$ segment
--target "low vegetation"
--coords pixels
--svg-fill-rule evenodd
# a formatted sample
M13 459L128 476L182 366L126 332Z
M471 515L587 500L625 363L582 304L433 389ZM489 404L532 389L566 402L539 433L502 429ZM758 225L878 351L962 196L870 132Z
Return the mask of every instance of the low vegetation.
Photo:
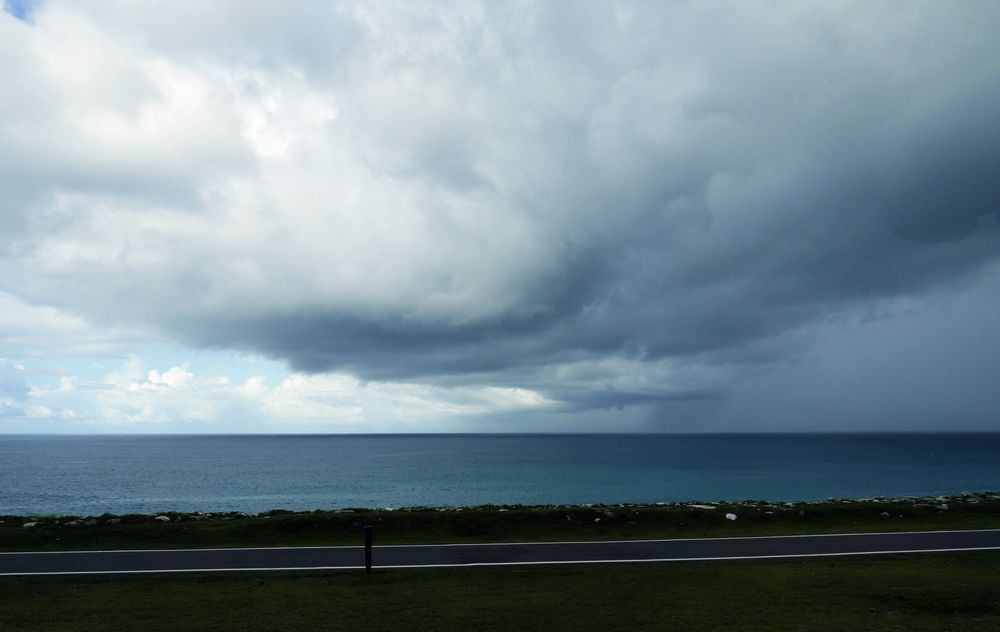
M299 546L361 543L361 527L374 525L377 543L412 543L544 541L740 536L849 532L1000 528L1000 494L978 493L952 497L849 500L833 500L815 503L773 503L749 501L730 503L696 504L561 506L486 506L463 508L411 508L393 511L360 509L305 512L272 511L257 515L238 513L164 513L155 516L137 515L83 517L25 516L0 516L0 550L82 550L91 549L262 546Z

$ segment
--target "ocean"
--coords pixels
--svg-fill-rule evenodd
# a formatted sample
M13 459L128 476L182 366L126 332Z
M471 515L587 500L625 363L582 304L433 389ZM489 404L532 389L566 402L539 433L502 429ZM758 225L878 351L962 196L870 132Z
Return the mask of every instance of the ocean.
M168 511L244 511L333 509L350 507L459 506L486 504L642 503L755 499L779 501L952 494L967 491L1000 490L1000 434L503 435L456 435L0 436L0 514L98 515Z

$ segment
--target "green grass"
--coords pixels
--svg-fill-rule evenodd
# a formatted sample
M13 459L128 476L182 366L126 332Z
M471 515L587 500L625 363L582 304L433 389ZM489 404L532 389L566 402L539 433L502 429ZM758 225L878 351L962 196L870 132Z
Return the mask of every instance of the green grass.
M0 630L275 630L365 629L370 630L664 629L687 630L978 630L1000 629L1000 553L982 553L776 561L492 568L391 571L367 577L359 573L247 574L17 578L0 578Z
M912 501L799 503L790 506L748 502L718 505L713 511L683 505L564 507L484 507L455 510L417 509L390 511L273 512L263 516L169 514L171 522L156 522L152 516L133 515L114 518L106 515L91 525L66 525L70 518L0 516L0 550L27 550L325 545L330 544L359 544L363 525L374 525L377 543L419 543L583 540L795 534L879 531L1000 528L1000 500L991 493L963 499L950 499L946 511ZM738 515L736 522L724 519L728 511ZM38 526L23 528L26 521L38 521Z

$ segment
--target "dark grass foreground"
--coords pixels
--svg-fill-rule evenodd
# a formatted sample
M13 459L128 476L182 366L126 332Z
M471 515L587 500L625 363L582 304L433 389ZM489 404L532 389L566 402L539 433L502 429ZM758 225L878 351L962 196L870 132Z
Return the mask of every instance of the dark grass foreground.
M415 508L393 511L364 509L291 513L277 510L254 516L239 513L138 515L85 517L34 517L0 516L0 550L48 550L260 546L307 546L361 543L361 528L366 525L375 526L375 544L550 541L736 536L927 530L1000 528L1000 494L981 493L952 497L895 499L843 500L815 503L773 503L748 501L701 506L694 504L569 506L487 506L455 509ZM727 520L726 513L734 514L737 520Z
M391 630L644 629L707 630L1000 630L1000 554L992 552L840 559L701 563L528 567L393 571L367 577L360 573L247 574L15 578L0 578L0 630L308 630L341 629Z

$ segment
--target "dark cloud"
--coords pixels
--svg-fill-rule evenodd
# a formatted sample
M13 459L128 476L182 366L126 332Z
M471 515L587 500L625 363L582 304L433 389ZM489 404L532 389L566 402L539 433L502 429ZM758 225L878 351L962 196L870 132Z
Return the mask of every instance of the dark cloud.
M175 147L158 135L149 159L123 171L130 153L110 151L96 170L61 143L49 144L67 167L40 159L9 187L73 195L65 223L30 224L24 201L6 215L21 247L8 256L8 291L107 323L147 324L195 346L243 349L282 359L301 372L346 371L365 379L535 387L574 410L643 406L656 410L718 410L736 376L801 354L822 330L865 310L939 293L977 279L1000 255L1000 83L1000 10L992 3L960 4L850 4L813 8L637 3L529 4L517 11L493 4L398 8L346 5L256 41L259 21L228 25L218 46L172 11L146 33L139 53L172 58L178 78L204 71L226 89L201 92L196 80L178 82L211 106ZM105 24L137 27L130 10L102 7ZM137 102L171 108L156 76L157 96L136 96ZM228 110L242 119L210 131Z
M997 387L996 359L1000 346L1000 267L994 266L982 277L928 297L910 301L904 313L883 314L825 327L805 352L787 357L765 372L749 375L735 385L721 410L702 410L695 418L709 428L729 430L745 427L784 431L813 427L847 431L928 431L943 430L996 431Z

